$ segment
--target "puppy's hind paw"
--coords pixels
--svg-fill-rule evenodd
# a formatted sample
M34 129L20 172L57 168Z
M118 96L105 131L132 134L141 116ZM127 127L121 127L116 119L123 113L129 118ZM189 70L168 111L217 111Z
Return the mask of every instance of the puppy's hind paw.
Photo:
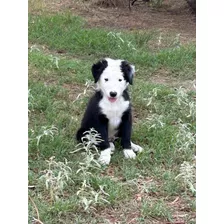
M134 152L138 152L139 153L143 151L143 148L138 145L135 144L131 142L131 148Z
M136 155L132 149L125 149L123 150L125 158L135 159Z

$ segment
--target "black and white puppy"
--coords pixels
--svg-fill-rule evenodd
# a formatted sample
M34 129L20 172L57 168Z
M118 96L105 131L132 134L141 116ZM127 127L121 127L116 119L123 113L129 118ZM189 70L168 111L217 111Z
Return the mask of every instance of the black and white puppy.
M99 161L102 164L108 165L111 159L111 155L115 149L113 142L113 140L117 137L121 138L121 145L122 145L125 158L135 158L136 156L135 152L141 152L143 149L139 146L131 142L132 122L132 115L130 99L128 92L128 85L132 84L135 67L124 60L114 60L109 58L105 58L92 66L92 72L96 85L96 91L90 100L85 112L81 125L81 126L76 135L77 140L80 142L84 132L90 130L90 128L94 128L101 136L103 141L97 145L101 150Z

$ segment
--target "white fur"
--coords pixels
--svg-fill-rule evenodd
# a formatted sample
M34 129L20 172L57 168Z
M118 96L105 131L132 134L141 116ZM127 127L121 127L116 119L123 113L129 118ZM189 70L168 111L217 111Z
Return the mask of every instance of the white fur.
M117 98L120 98L123 93L123 92L127 87L129 84L124 78L120 66L122 61L120 60L114 60L107 58L106 58L108 65L103 72L100 77L100 78L97 83L97 89L102 91L104 96L106 97L110 97L110 92L117 92ZM108 81L105 81L105 79L108 79ZM119 79L121 80L123 81L119 81Z
M113 138L116 133L116 129L120 125L121 121L121 118L123 114L128 108L130 103L129 101L125 101L123 97L122 98L123 91L127 88L128 84L124 78L120 67L122 60L113 60L109 58L106 58L108 65L101 75L99 80L97 83L97 88L100 89L103 94L103 98L100 102L99 105L103 113L104 114L105 114L109 121L108 134L108 138ZM110 98L110 92L117 92L116 101L112 103L108 99L109 96ZM109 79L106 82L105 79ZM118 81L121 80L123 81Z
M103 113L104 114L105 114L109 121L108 133L108 137L111 138L113 138L116 133L116 128L120 125L122 116L125 110L126 111L128 109L130 101L125 101L122 96L119 98L113 103L112 103L104 96L102 100L100 101L99 105Z
M108 132L108 138L111 139L114 137L120 124L123 113L128 109L130 102L125 100L122 95L124 90L126 89L129 84L124 78L120 67L122 60L115 60L108 58L106 58L108 65L103 72L98 80L96 88L102 92L103 96L102 100L100 100L99 105L101 109L103 114L107 117L109 121ZM104 165L108 165L111 159L111 155L115 150L114 144L110 141L110 148L104 149L106 150L101 151L101 154L99 158L99 162ZM136 156L135 152L141 152L143 149L139 146L131 142L131 149L124 149L123 151L125 158L129 158L134 159ZM110 92L116 92L117 94L115 102L109 101L110 96ZM135 70L135 66L131 65L133 72L133 74Z
M138 145L137 145L132 142L131 143L131 149L135 152L139 152L139 153L143 151L143 148Z
M125 158L135 159L136 155L132 149L124 149L123 151Z
M105 165L109 165L111 158L111 148L108 148L102 151L101 152L100 156L98 160L100 164Z
M112 142L108 143L110 144L110 148L108 148L102 151L101 152L100 156L98 160L100 164L105 165L109 165L111 159L111 155L114 153L115 149L115 147L113 143Z

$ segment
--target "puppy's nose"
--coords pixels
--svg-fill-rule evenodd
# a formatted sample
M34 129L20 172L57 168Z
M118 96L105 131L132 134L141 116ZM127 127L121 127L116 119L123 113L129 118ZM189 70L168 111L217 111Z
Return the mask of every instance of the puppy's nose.
M115 92L111 91L110 94L111 97L116 97L117 93L118 92Z

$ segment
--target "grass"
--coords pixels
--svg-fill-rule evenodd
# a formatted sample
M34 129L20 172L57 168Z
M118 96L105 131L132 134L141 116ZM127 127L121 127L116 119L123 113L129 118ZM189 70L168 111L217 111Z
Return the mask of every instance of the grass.
M165 39L170 43L163 47L148 45L159 38L159 32L139 31L119 31L100 28L87 28L86 23L82 18L66 13L48 15L44 14L36 16L29 14L29 91L28 95L29 123L28 129L29 139L29 185L35 187L29 190L29 224L34 217L43 223L108 223L113 218L117 222L126 223L135 219L135 223L172 222L182 218L175 215L179 207L186 208L184 222L193 224L195 209L195 140L196 125L195 116L195 92L179 86L175 87L150 82L150 78L158 71L166 71L168 75L180 79L195 79L195 44L181 45L176 44L175 40ZM133 134L132 140L146 149L134 160L124 160L121 150L116 151L109 167L101 167L97 165L97 152L91 148L74 153L70 153L77 149L74 135L78 128L87 102L92 92L91 75L91 65L99 59L106 56L127 59L136 66L137 71L134 83L130 88L134 114ZM175 202L176 197L182 199ZM122 149L117 144L115 148Z
M125 58L135 64L145 67L149 67L153 70L156 70L162 67L168 68L170 72L176 75L181 74L182 76L186 74L191 77L194 75L196 54L195 45L191 44L186 46L181 46L175 43L164 49L159 49L159 51L153 51L148 43L150 39L155 38L156 32L152 34L146 33L140 33L134 32L130 33L124 32L123 33L119 32L96 28L89 29L85 27L85 22L79 17L71 16L71 14L58 14L60 15L46 16L29 16L29 41L41 44L46 44L51 49L56 49L65 51L69 54L75 54L81 56L86 55L91 58L95 57L99 58L108 56L116 58Z

